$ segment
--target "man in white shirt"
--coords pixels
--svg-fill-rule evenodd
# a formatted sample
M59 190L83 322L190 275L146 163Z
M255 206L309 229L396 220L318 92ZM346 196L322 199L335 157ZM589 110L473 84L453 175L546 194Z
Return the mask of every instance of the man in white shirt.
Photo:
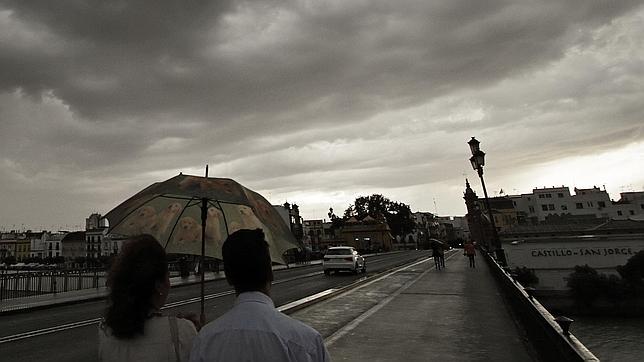
M242 229L231 234L224 243L222 250L225 274L229 283L234 286L237 296L234 307L221 317L203 327L194 340L190 362L213 361L329 361L330 357L320 334L312 328L303 323L283 314L276 309L269 293L273 278L272 267L268 246L261 229L250 230Z

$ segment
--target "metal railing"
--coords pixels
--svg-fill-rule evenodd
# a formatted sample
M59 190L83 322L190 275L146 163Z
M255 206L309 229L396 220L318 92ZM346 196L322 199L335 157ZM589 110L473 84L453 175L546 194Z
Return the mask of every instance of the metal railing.
M486 260L490 266L491 271L505 295L506 299L523 327L531 344L535 347L542 360L551 361L568 361L581 362L600 361L597 357L580 342L569 330L569 323L565 325L561 322L572 322L568 318L560 316L556 318L539 303L537 299L532 296L533 289L524 287L510 275L509 269L505 270L498 264L491 254L484 254Z
M4 270L0 271L0 301L16 298L22 298L36 296L46 294L52 294L85 289L97 289L106 285L107 273L101 269L83 269L81 270L62 270L40 271L10 271Z

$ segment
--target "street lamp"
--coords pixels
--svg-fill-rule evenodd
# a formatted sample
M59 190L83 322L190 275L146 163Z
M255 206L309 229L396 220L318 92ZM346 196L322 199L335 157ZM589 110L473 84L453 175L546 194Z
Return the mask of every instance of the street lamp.
M506 266L507 264L504 252L498 234L489 201L489 199L483 177L483 167L485 164L485 153L479 148L480 142L473 137L468 143L470 147L472 157L469 159L473 168L478 174L480 178L482 187L484 192L485 200L492 229L493 232L492 243L495 249L496 257L501 266Z

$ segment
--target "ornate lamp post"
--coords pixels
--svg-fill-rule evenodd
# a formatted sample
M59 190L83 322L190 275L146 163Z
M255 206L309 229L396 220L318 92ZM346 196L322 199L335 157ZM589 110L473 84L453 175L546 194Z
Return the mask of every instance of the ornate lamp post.
M468 143L473 157L469 159L473 168L478 174L480 178L485 198L486 205L492 229L492 243L495 250L496 259L502 266L506 266L507 264L504 252L498 234L488 196L483 176L483 167L485 164L485 153L479 148L480 142L473 137Z

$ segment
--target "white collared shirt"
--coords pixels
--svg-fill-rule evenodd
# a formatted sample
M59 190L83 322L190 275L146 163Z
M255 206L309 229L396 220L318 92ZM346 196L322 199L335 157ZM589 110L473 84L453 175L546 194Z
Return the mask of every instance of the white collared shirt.
M238 296L232 309L216 320L203 327L198 335L194 340L190 360L191 362L214 361L300 361L322 362L331 360L319 333L312 328L278 311L270 297L260 292L245 292Z

